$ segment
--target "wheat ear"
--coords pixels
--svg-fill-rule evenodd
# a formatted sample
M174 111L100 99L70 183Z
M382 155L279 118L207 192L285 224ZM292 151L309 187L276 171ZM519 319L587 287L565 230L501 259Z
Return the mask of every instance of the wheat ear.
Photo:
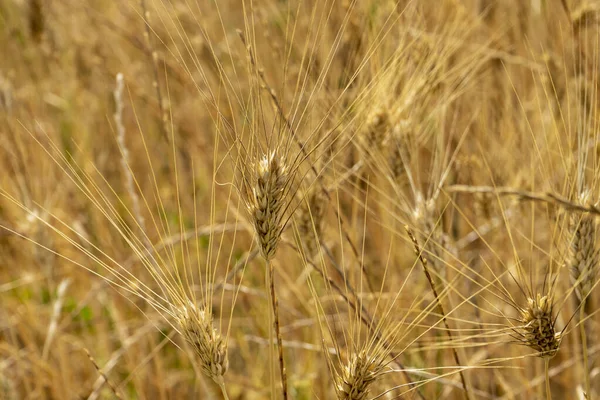
M256 177L254 185L251 189L252 197L249 208L252 216L260 251L267 264L267 272L274 318L274 325L277 341L279 363L282 383L283 398L287 400L287 378L283 352L283 344L280 329L279 312L274 280L274 270L272 260L276 253L283 229L285 194L288 181L288 172L284 162L274 152L263 157L256 167Z
M371 356L364 350L353 354L346 365L345 364L336 379L336 392L339 400L365 400L369 393L370 387L383 372L382 362L375 357Z
M576 295L583 308L586 300L593 288L597 271L598 259L598 250L596 244L596 227L595 218L588 213L584 213L580 216L571 214L570 219L569 229L571 237L570 246L570 256L567 264L569 268Z
M300 244L303 249L306 256L310 259L318 255L320 247L319 243L323 226L323 218L325 213L326 203L325 198L319 190L311 190L301 204L298 211L297 225L298 235L300 240Z
M544 359L546 400L551 400L549 372L549 363L551 358L555 356L559 349L562 336L560 332L556 332L554 326L552 298L547 295L542 296L539 292L535 298L529 298L527 302L527 306L521 310L521 316L520 321L522 324L520 333L522 338L523 343L538 352L538 356Z
M559 350L561 339L561 334L555 330L553 315L553 309L552 298L547 295L542 296L539 292L535 298L529 298L527 302L527 306L522 309L520 318L521 326L521 334L523 342L538 353L539 357L546 358L552 358Z
M186 307L182 307L176 311L176 318L182 335L195 352L200 367L203 373L217 383L221 389L226 399L227 395L225 389L223 376L227 372L228 368L227 346L225 338L214 328L212 315L207 308L199 308L191 304Z

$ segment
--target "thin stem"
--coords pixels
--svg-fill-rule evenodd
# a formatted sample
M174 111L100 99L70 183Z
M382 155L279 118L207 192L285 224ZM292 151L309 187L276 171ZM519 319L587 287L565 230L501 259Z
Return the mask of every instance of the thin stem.
M545 372L546 392L546 400L551 400L552 398L550 387L549 367L550 358L548 357L544 359L545 365Z
M585 384L585 398L590 398L591 392L590 376L587 346L587 338L585 324L585 305L586 299L584 298L581 305L580 310L580 318L579 325L580 323L581 343L583 359L584 376Z
M226 390L224 380L222 376L220 380L217 383L221 390L223 396L225 400L229 400L229 397Z
M272 327L273 323L273 312L269 312L268 317L269 347L269 380L271 385L270 392L270 396L271 400L275 399L275 394L276 388L274 372L274 354L273 350L274 344L274 336ZM269 265L267 265L265 276L265 283L266 287L270 287L270 276ZM272 302L271 300L270 308L272 309ZM266 264L270 264L268 260Z
M554 193L548 192L533 192L507 187L478 186L460 185L451 185L446 188L448 193L464 193L477 194L475 193L493 194L499 196L514 196L522 200L539 202L558 205L568 210L579 212L587 212L596 215L600 215L600 208L593 204L581 204L572 202L568 199Z
M274 323L275 330L277 341L279 363L281 375L282 385L282 389L283 399L287 400L287 378L284 360L283 351L283 346L282 339L280 331L280 327L278 307L278 301L276 296L274 280L274 270L273 265L271 261L267 261L270 290L273 309Z

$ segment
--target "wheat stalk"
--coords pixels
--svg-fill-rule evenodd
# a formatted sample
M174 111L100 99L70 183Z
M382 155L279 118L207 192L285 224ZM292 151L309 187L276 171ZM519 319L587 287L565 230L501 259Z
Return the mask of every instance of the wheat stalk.
M532 201L558 205L568 210L580 212L588 212L595 215L600 215L600 209L596 205L583 203L575 203L559 195L551 192L535 192L508 187L477 186L461 185L452 185L447 187L447 191L451 193L469 193L471 194L486 193L494 194L500 196L514 196L522 200Z
M284 160L280 158L276 151L263 156L255 166L252 186L246 188L251 197L247 201L260 251L267 264L267 273L274 318L274 327L277 340L278 354L282 384L283 399L287 399L287 377L283 353L283 341L281 336L278 306L278 301L275 289L273 259L276 253L284 227L284 221L286 206L286 192L290 183L290 177Z

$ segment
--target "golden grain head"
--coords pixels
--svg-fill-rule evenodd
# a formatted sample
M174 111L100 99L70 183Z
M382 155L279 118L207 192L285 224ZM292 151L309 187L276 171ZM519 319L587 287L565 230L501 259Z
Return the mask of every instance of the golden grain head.
M274 152L264 156L256 165L256 176L252 189L252 198L249 206L253 221L262 256L267 260L272 259L276 252L278 244L280 240L283 227L283 210L284 210L286 186L288 182L288 172L285 164L281 158Z
M535 298L529 298L526 307L521 310L521 335L523 343L539 353L538 355L543 358L550 358L554 356L559 349L561 340L561 333L555 331L554 323L552 298L547 295L542 296L539 292Z
M570 216L569 232L571 237L570 246L570 252L567 264L570 270L572 282L575 286L575 292L579 300L582 301L588 297L595 283L598 263L598 249L596 243L596 222L594 217L588 213L581 215L578 214Z
M383 107L376 107L369 115L366 122L366 129L365 136L367 146L373 146L379 149L381 149L388 135L390 128L390 117L388 111Z
M402 120L395 124L390 133L388 140L389 148L388 161L393 178L397 180L403 177L406 172L406 166L410 159L410 154L408 145L410 132L409 122L406 120Z
M222 335L213 326L213 319L211 314L208 309L203 309L190 305L190 306L179 309L177 313L177 321L179 325L181 333L192 348L197 356L197 360L204 374L212 379L216 382L222 382L223 376L227 371L228 367L227 346L226 342Z
M323 221L322 221L325 211L326 199L320 190L316 189L310 192L303 201L300 206L298 212L297 224L299 237L304 251L308 257L313 257L318 253L319 247L319 241L322 231Z
M363 350L358 353L353 354L348 363L344 365L340 374L337 378L336 391L339 400L362 400L366 399L369 393L370 387L383 372L383 367L381 361Z

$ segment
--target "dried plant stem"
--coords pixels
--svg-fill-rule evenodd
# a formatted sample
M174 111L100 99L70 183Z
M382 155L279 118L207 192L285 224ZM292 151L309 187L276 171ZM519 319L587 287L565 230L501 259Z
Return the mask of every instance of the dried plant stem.
M552 398L550 387L549 366L550 358L546 358L544 359L545 379L545 383L546 389L545 387L546 393L546 400L551 400Z
M122 398L116 389L108 379L108 378L100 368L95 360L90 353L86 348L82 349L84 350L90 361L94 366L95 368L102 377L107 384L114 395L116 399L122 400Z
M451 342L453 340L452 333L447 321L445 313L434 282L428 267L427 260L423 255L421 249L417 240L411 229L406 224L405 228L413 244L415 252L422 266L427 279L435 298L439 314L442 316L442 320L446 329L446 332ZM464 395L467 400L470 399L468 388L463 372L459 370L459 373L464 391ZM458 368L461 364L457 351L455 348L452 349L454 360Z
M600 215L600 208L591 204L582 204L574 203L559 195L549 192L533 192L507 187L478 186L460 185L451 185L446 188L448 192L455 193L469 193L473 194L480 193L489 193L501 196L516 196L522 200L535 201L558 205L568 210L583 212L588 212L596 215Z
M223 397L225 400L229 400L229 397L226 390L224 380L225 379L221 378L220 381L217 382L217 384L221 390Z
M115 111L113 118L116 126L117 136L117 141L121 154L121 168L125 179L126 189L132 202L133 213L139 228L142 232L146 232L145 220L141 212L140 202L135 187L135 181L130 166L130 153L126 143L126 132L123 120L123 114L124 104L123 100L124 78L122 73L116 74L116 87L113 93L115 104ZM151 250L152 246L147 236L143 234L142 236L145 247Z
M586 299L582 298L582 303L579 310L579 323L581 338L581 345L583 361L583 370L585 389L585 398L591 398L590 367L589 369L588 350L587 337L585 323L585 305Z
M274 277L274 269L272 261L267 261L267 273L269 277L269 282L272 305L273 309L274 325L277 343L279 364L282 383L282 391L283 399L287 400L288 397L287 392L287 379L283 351L283 343L280 330L280 326L278 306L278 302L275 290Z

